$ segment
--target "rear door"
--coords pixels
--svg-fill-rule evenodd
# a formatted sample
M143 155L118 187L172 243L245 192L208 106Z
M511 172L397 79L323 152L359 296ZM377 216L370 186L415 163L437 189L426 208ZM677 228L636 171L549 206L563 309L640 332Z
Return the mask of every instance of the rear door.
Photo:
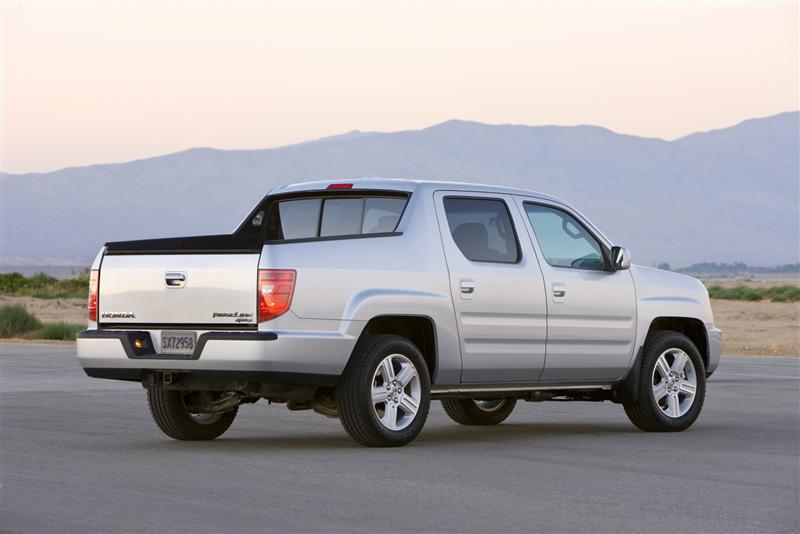
M544 276L548 302L548 335L546 364L540 380L554 381L614 380L621 377L626 371L632 358L636 328L636 297L633 281L629 270L617 271L606 270L607 254L602 240L578 214L565 206L537 199L517 197L517 203L525 217L525 228L536 249Z
M516 228L522 228L523 221L508 195L440 191L435 194L437 216L450 277L451 293L458 324L462 356L462 382L512 382L537 380L544 366L546 339L546 305L542 274L529 240L519 240Z
M102 326L125 326L142 325L159 326L182 325L193 327L256 326L257 283L259 254L108 254L102 260L99 283L99 319Z

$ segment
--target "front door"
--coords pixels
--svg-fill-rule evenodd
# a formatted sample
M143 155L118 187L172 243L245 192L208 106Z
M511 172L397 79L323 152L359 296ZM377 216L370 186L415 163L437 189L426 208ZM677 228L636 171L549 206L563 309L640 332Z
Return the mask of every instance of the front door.
M605 245L574 212L561 205L540 200L516 197L517 204L524 215L527 232L537 251L544 277L548 303L548 336L545 368L541 376L542 381L571 381L612 380L620 378L627 370L633 355L636 326L636 297L632 277L629 270L616 271L607 269L608 254L604 249Z
M543 369L546 344L546 304L542 274L529 239L520 240L524 222L511 196L458 192L437 192L435 198L439 226L449 271L451 292L458 325L462 356L462 382L521 382L537 380Z

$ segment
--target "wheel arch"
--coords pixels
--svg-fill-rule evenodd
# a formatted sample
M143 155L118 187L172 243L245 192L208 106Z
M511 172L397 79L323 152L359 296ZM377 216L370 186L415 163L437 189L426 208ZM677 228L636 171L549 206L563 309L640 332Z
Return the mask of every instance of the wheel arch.
M654 318L649 327L647 335L648 338L656 332L665 331L675 331L686 335L695 345L699 351L705 367L708 368L709 362L709 348L708 337L705 325L700 319L689 317L662 316Z
M640 376L644 347L648 339L656 333L666 331L674 331L687 336L697 347L706 369L709 364L709 345L707 332L704 323L698 318L682 316L657 316L651 321L648 327L646 335L637 349L633 363L627 374L618 387L620 399L635 401L638 397Z
M384 335L397 335L405 338L412 342L421 352L428 367L431 383L435 383L435 378L438 367L438 359L436 326L434 321L431 317L423 315L388 314L372 317L364 327L348 360L352 360L363 340L369 336Z

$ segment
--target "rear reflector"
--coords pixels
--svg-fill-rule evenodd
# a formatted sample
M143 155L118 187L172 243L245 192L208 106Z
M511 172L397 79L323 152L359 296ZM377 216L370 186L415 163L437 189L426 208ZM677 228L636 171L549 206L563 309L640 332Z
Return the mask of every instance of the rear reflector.
M264 322L275 318L286 312L290 306L294 288L296 273L294 270L276 270L260 269L258 272L258 322Z
M326 188L330 190L333 189L352 189L354 184L350 183L337 183L335 184L331 184Z
M89 321L97 322L98 299L99 277L99 270L90 270L88 305L87 308L87 314Z

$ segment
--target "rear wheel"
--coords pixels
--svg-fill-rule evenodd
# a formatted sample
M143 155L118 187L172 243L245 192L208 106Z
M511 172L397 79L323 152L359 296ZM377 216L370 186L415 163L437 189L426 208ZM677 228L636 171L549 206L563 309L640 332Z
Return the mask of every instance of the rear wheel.
M654 333L645 344L640 373L638 400L624 402L625 411L632 423L642 430L657 432L685 430L692 425L699 415L704 401L705 391L705 367L699 352L693 342L683 334L671 331Z
M238 408L219 414L209 414L193 413L190 408L191 404L189 398L192 393L187 391L171 390L160 388L149 388L147 392L149 408L153 418L157 425L167 436L179 440L209 440L217 438L229 428L237 414Z
M508 418L514 409L516 404L516 399L510 398L504 398L500 399L483 400L463 399L444 399L441 401L445 411L452 420L463 425L496 425Z
M430 379L426 363L416 346L406 339L398 336L375 336L360 342L336 390L336 396L340 419L346 431L361 445L378 447L401 446L413 440L420 432L427 418L430 401Z

